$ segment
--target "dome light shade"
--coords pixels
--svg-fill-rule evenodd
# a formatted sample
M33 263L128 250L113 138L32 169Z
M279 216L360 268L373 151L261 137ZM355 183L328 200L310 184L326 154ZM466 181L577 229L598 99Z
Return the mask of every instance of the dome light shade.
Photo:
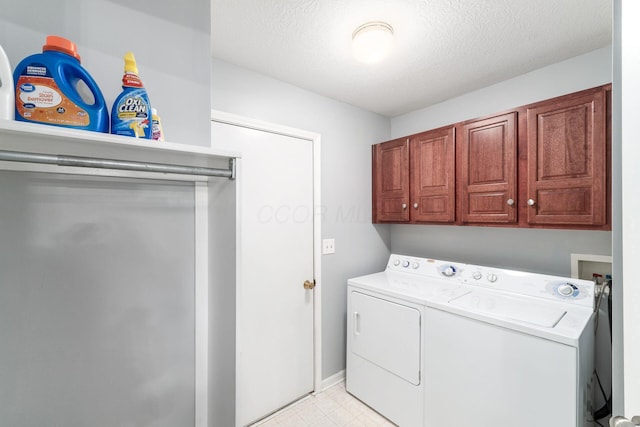
M360 26L353 32L352 39L352 50L354 56L358 61L371 64L379 62L387 56L393 44L393 29L389 24L382 22L369 22Z

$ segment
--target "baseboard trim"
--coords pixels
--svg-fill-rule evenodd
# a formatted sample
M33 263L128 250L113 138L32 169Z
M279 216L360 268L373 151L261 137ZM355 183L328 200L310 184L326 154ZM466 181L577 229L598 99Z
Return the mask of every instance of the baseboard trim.
M327 378L322 380L321 386L321 390L319 391L323 391L334 385L335 385L345 380L345 370L342 370Z

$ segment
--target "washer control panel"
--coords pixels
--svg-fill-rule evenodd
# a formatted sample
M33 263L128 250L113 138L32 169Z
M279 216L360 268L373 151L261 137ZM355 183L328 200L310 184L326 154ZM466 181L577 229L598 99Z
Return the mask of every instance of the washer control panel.
M554 282L550 282L547 286L547 291L554 294L557 297L564 300L580 299L588 296L588 292L583 292L580 285L571 281L556 281Z
M593 306L594 300L594 285L590 281L578 279L571 279L548 275L474 265L466 265L466 270L461 279L464 284L498 290L518 294L565 302L575 303L581 305Z

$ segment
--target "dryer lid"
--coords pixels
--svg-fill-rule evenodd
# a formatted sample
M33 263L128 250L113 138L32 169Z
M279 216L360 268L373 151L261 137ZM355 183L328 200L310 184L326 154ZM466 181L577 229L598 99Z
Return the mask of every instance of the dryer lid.
M529 298L525 299L497 293L495 292L488 293L475 291L472 291L459 297L450 300L448 304L473 312L489 315L495 317L523 322L540 327L549 328L554 328L566 314L566 310L555 306L534 301Z

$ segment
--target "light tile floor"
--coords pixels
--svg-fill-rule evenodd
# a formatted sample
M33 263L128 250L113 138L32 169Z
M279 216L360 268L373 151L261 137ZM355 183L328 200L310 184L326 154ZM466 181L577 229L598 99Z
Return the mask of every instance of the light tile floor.
M395 425L346 392L343 380L315 396L311 395L291 405L267 418L252 425L252 427L373 427L394 427Z

